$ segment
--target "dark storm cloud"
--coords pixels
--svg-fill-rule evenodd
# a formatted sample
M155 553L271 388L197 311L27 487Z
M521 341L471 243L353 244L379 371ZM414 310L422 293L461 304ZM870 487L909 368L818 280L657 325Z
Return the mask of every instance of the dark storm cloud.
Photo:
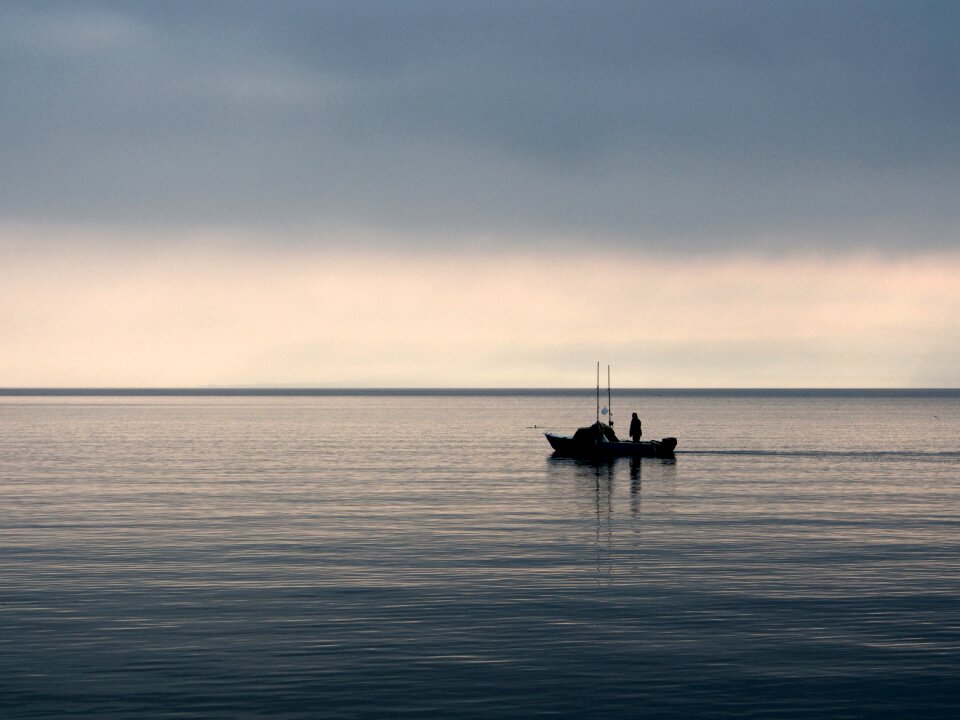
M41 220L288 228L330 222L442 237L587 235L607 242L756 247L807 237L812 244L862 243L874 229L894 231L873 238L874 243L956 248L960 175L960 4L910 1L900 2L185 2L0 3L0 183L0 218L13 222Z

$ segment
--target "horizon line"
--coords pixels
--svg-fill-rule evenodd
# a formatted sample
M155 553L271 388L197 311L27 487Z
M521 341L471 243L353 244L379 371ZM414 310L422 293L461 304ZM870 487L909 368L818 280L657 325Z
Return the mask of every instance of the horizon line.
M540 394L567 395L594 393L597 387L364 387L258 386L214 386L158 387L113 386L91 387L0 387L0 396L12 397L41 396L214 396L303 396L376 395L408 396L451 395L536 395ZM772 393L806 395L815 394L854 394L858 393L902 395L914 393L927 394L941 393L959 394L960 388L954 387L696 387L650 388L615 388L615 394L767 394Z

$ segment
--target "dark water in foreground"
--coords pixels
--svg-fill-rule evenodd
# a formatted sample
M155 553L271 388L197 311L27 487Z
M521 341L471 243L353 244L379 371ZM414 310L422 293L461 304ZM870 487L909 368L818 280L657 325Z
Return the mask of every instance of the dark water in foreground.
M590 420L594 400L549 395L298 397L0 397L0 717L323 717L954 718L960 708L960 394L680 395L620 397L618 426L639 409L647 436L678 435L681 451L675 461L625 459L600 467L553 458L537 424L567 431Z

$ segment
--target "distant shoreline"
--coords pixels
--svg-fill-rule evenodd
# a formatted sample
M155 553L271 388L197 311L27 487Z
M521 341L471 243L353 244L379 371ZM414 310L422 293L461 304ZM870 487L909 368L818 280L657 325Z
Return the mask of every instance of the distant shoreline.
M0 388L0 397L251 397L407 396L491 397L530 396L580 396L593 393L595 388L282 388L260 387L202 387L198 388ZM660 396L685 397L848 397L933 397L960 398L960 388L806 388L802 389L788 388L674 388L662 389L640 388L625 389L619 388L615 390L617 397Z

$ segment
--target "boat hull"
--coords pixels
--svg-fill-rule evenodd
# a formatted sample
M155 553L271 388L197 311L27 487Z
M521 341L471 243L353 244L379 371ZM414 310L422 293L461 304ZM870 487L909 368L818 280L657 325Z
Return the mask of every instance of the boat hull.
M556 435L552 433L545 433L545 436L557 455L569 457L590 458L633 457L673 458L677 440L673 438L665 438L659 441L655 440L635 442L613 441L583 442L572 437Z

